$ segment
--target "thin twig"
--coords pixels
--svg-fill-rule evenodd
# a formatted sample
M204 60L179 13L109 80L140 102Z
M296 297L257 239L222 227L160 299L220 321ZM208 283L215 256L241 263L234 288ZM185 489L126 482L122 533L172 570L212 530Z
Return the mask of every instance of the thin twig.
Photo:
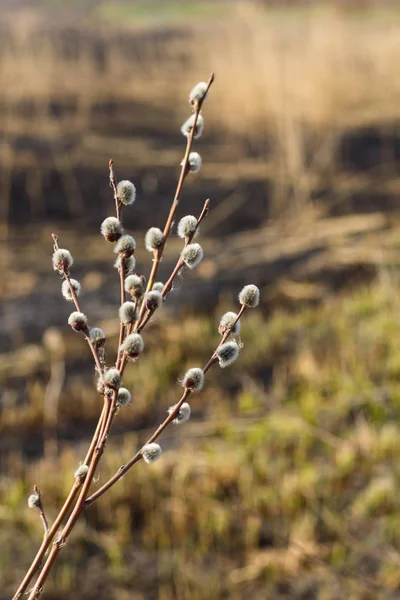
M67 280L69 288L70 293L77 311L82 312L74 289L72 285L68 270L67 268L63 268L63 277ZM98 355L97 351L88 334L84 333L86 341L87 341L93 355L99 376L103 375L102 374L102 367ZM58 240L58 236L53 233L52 235L54 252L59 249Z
M172 202L163 233L163 240L161 246L154 252L152 268L148 281L146 291L147 292L151 290L153 286L160 262L162 258L165 245L170 233L174 219L179 203L179 199L184 181L189 171L188 166L188 159L192 146L196 129L197 122L202 106L204 100L214 80L214 73L211 73L207 85L206 93L200 101L194 105L194 118L192 130L190 132L187 139L187 143L180 174L174 198ZM139 323L143 317L145 308L142 308L139 320Z
M128 463L120 467L113 477L85 501L85 509L89 506L109 489L135 464L142 458L142 454L143 446ZM144 445L154 442L161 434L168 425L171 422L175 419L183 402L185 402L191 393L190 389L186 388L182 396L174 408L168 416L147 441Z
M124 465L122 465L110 480L106 482L103 486L88 498L85 502L84 509L89 506L115 484L120 478L124 476L127 471L142 458L142 449L138 452ZM186 388L182 396L171 412L148 440L145 445L154 442L161 434L165 429L176 417L179 412L181 405L185 402L192 392L190 389ZM216 349L217 350L228 338L235 326L246 309L246 305L242 305L236 319L226 331ZM205 374L211 366L217 362L216 352L215 350L210 359L207 363L203 370Z
M40 566L47 550L51 543L58 529L69 509L75 497L80 484L78 481L75 481L65 502L52 526L45 537L32 563L14 596L12 600L17 600L21 598L25 592L32 578Z
M125 301L125 286L124 288L125 283L124 272L125 261L123 257L120 257L119 271L120 277L120 287L121 307ZM118 350L120 347L124 339L125 326L121 319L120 324L120 330L119 335ZM119 351L117 350L116 368L118 368L119 358Z
M114 193L114 197L116 210L116 218L120 221L121 212L122 206L122 204L119 199L118 195L116 179L115 175L114 164L112 159L110 159L109 164L109 173L110 187L112 187Z
M242 305L240 310L231 326L227 329L223 335L221 340L216 349L217 350L226 342L229 336L237 323L245 311L247 307L246 305ZM206 373L212 365L216 362L217 358L216 355L216 351L214 353L203 369L203 372Z
M54 543L41 572L29 596L29 600L36 598L42 593L44 584L57 557L65 543L82 511L86 508L86 499L97 467L102 455L111 428L117 401L117 392L114 392L112 399L105 395L103 409L84 462L89 468L85 477L77 478L65 503L37 554L14 599L20 598L40 564L58 528L71 506L80 487L78 498L66 524ZM188 160L194 137L198 118L204 97L194 105L194 120L192 130L189 134L181 171L175 195L164 229L162 246L155 252L153 264L146 291L151 290L175 216L183 183L188 172ZM170 422L176 417L182 403L189 397L191 390L185 389L184 393L172 412L153 434L148 443L156 439ZM122 205L119 199L113 161L109 161L110 185L113 189L117 218L120 219ZM64 269L63 274L68 283L69 289L77 311L82 312L70 279L68 269ZM85 335L93 354L98 372L101 377L103 370L96 350L86 330ZM121 304L125 301L124 280L124 267L122 259L120 262ZM118 353L116 363L122 375L127 362L127 357ZM125 330L128 336L132 328L132 324L127 327L121 327L120 334L120 339L122 342ZM205 205L199 219L199 223L208 212L208 200ZM145 304L143 304L137 324L139 324L144 314ZM57 236L53 235L54 249L58 249L58 241ZM214 76L212 73L207 84L207 92L213 81ZM132 460L138 461L142 456L142 450Z
M39 513L41 519L43 524L44 530L44 536L46 537L49 531L48 522L46 517L42 500L41 492L37 485L34 485L34 491L37 495L39 498L37 506Z
M180 256L170 276L164 286L161 294L164 299L171 290L174 282L175 278L179 273L184 266L184 262ZM184 247L191 243L197 231L202 220L207 216L209 210L210 200L211 199L207 199L204 204L203 208L200 214L195 228L193 232L185 239L185 243ZM148 310L146 314L143 316L142 321L137 323L136 328L136 332L141 333L155 311Z

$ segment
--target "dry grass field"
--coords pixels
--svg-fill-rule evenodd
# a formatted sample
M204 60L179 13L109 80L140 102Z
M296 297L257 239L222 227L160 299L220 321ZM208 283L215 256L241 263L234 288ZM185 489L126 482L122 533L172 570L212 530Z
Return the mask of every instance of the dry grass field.
M84 306L115 344L118 284L110 253L96 231L113 204L107 180L107 162L112 156L119 176L137 182L139 200L127 224L139 242L148 226L164 224L183 149L179 127L188 114L187 95L191 85L215 70L216 80L205 108L206 128L197 148L205 161L199 177L188 184L182 200L182 214L196 212L207 196L213 207L201 230L206 258L198 273L186 278L145 340L149 353L128 371L125 384L133 390L134 405L119 413L99 476L99 486L132 455L178 397L177 378L191 365L205 362L216 341L219 315L232 307L237 289L252 280L262 288L263 306L242 325L243 355L233 372L212 373L204 392L196 398L190 423L167 431L163 439L164 458L150 468L140 464L84 515L43 596L50 599L174 600L241 599L250 595L257 600L398 600L400 593L399 419L400 415L399 296L400 230L399 207L400 177L400 12L393 3L329 3L287 8L260 2L130 2L82 2L70 4L22 2L1 13L0 24L0 320L0 544L8 550L0 554L0 600L10 598L41 539L40 522L25 503L34 483L41 487L51 520L68 490L99 411L99 397L93 389L93 367L83 340L66 329L67 310L50 263L51 231L56 230L75 256ZM179 246L171 240L161 277L167 274ZM148 259L139 249L137 262L144 268Z

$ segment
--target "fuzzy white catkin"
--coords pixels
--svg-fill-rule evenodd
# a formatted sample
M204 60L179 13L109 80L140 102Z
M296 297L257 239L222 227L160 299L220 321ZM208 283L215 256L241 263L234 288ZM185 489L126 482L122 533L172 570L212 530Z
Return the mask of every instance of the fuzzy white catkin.
M120 371L115 368L110 368L104 373L103 377L105 385L111 388L112 389L116 390L119 388L121 381L121 376Z
M124 275L126 276L132 273L135 269L136 264L136 260L134 256L133 255L129 257L124 259ZM121 260L119 256L118 256L114 264L115 269L119 269L121 264Z
M72 301L74 300L70 290L68 279L63 281L61 289L63 297L68 301ZM69 279L76 296L79 296L81 288L80 284L77 280L73 279Z
M124 353L130 358L136 358L144 349L144 344L143 339L140 334L136 333L131 333L133 334L128 335L125 339L121 345L119 350Z
M34 508L40 506L40 496L37 494L33 494L29 496L28 500L28 504L29 508Z
M152 289L154 290L148 292L145 296L144 301L147 309L151 311L155 311L156 309L160 308L163 302L163 298L160 292L156 290Z
M130 205L134 203L136 198L136 189L133 183L128 180L123 180L118 183L117 188L117 194L119 199L122 204L126 205Z
M118 254L124 258L129 258L134 252L136 247L136 243L133 237L129 235L124 235L119 238L114 248L114 253Z
M203 251L201 246L197 243L193 243L186 246L183 250L181 254L182 259L188 268L192 269L196 267L201 261L203 257Z
M73 311L70 315L68 319L68 324L76 331L82 331L86 329L87 325L87 316L82 313L77 311Z
M219 326L219 334L224 335L227 330L230 329L237 318L237 314L233 312L226 312L221 318ZM238 335L240 332L240 321L239 319L231 330L232 335Z
M124 285L126 292L137 298L139 298L143 295L144 291L144 283L142 279L137 275L132 274L128 276L125 280Z
M92 343L97 346L103 346L106 340L106 337L104 332L101 328L93 327L95 328L91 328L89 333L89 337Z
M193 105L201 100L206 97L207 87L207 83L205 82L199 82L199 83L195 85L192 89L189 94L189 102L192 106Z
M189 404L185 402L184 401L180 407L178 412L175 418L172 422L175 424L181 424L188 421L190 419L191 413L191 408ZM175 410L177 405L174 405L168 408L168 414L170 414Z
M125 406L131 403L131 393L125 388L121 387L118 391L117 401L120 406Z
M191 235L195 232L198 233L198 230L196 230L197 224L197 218L192 215L187 215L182 218L178 223L177 232L178 236L183 239Z
M195 116L194 114L189 117L181 127L181 131L184 136L189 137L190 134L193 128ZM197 119L195 131L194 135L194 139L198 139L202 135L204 128L204 120L203 116L199 114Z
M191 152L189 155L188 160L190 173L191 172L195 174L199 172L202 164L202 160L200 155L196 152ZM182 166L183 164L183 160L181 164Z
M259 304L260 296L259 288L252 284L244 286L239 295L239 303L248 307L255 307Z
M164 237L162 230L156 227L151 227L147 232L145 236L145 246L148 251L152 252L157 249L162 245Z
M61 273L70 268L73 264L73 258L71 254L68 250L64 249L58 249L53 253L52 258L53 270L57 270Z
M202 389L204 382L204 371L200 368L191 368L186 372L182 381L182 386L193 391L199 391Z
M230 341L223 344L216 350L216 354L218 358L220 367L224 368L232 364L238 358L239 352L239 345L234 341Z
M120 222L117 218L113 217L108 217L102 222L100 230L102 235L110 242L115 242L121 237L123 230L122 226Z
M149 443L151 444L146 444L142 449L142 454L144 461L148 464L149 464L156 461L161 455L162 454L162 450L160 446L156 443Z
M74 475L75 479L76 478L85 476L87 474L89 469L88 465L82 464L75 470Z
M126 302L120 306L119 313L120 321L125 324L133 323L136 320L137 314L136 308L134 303L129 301Z
M152 291L156 291L161 293L163 291L164 287L164 283L160 282L156 282L153 284Z

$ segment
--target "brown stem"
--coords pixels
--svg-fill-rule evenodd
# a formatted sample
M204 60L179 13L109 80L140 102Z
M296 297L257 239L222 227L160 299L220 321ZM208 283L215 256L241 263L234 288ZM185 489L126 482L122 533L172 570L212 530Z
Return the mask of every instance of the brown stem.
M120 256L119 274L120 272L120 301L122 307L125 301L125 292L124 283L125 285L124 268L125 260ZM116 367L117 369L120 360L119 349L124 339L125 327L124 323L120 320L120 327L118 347L116 362Z
M217 350L221 345L225 343L235 326L243 314L246 309L246 305L242 305L240 310L236 318L230 327L224 333L221 340L216 349ZM203 372L206 373L213 364L217 361L216 352L215 351L203 369Z
M39 497L39 501L37 506L39 513L44 529L44 537L46 537L49 531L48 523L46 517L43 504L40 490L37 485L34 485L34 491Z
M116 392L112 401L105 401L99 421L85 460L85 464L89 463L89 470L83 483L77 478L65 503L42 545L30 569L24 579L14 599L20 598L25 591L30 580L38 568L53 537L74 499L81 484L82 488L74 508L66 524L51 551L31 593L28 600L32 600L40 595L44 584L57 557L68 537L79 516L86 506L85 500L103 451L112 423L117 396ZM192 145L198 117L204 98L195 105L195 116L192 130L189 135L180 175L175 195L163 233L163 243L156 256L153 264L146 291L151 290L155 279L159 264L161 260L166 241L170 233L173 221L179 202L179 197L188 169L188 159ZM182 404L190 394L191 390L185 389L184 394L174 409L152 436L147 443L154 441L171 421L175 418ZM119 200L113 162L111 159L109 163L110 177L110 184L114 192L117 219L120 220L122 206ZM93 354L100 376L102 373L102 368L96 351L89 337L85 336ZM71 294L77 309L81 313L77 298L70 281L67 270L64 275L68 281ZM122 374L126 364L126 357L123 356L116 361ZM208 91L214 79L214 74L210 75L207 87ZM138 461L142 456L141 450L132 460ZM123 280L124 269L121 263L121 279ZM141 315L138 320L139 324L143 315L141 310ZM121 297L122 299L123 288L121 283ZM55 245L58 239L54 235ZM131 325L128 330L132 329Z
M114 197L116 210L116 217L120 222L120 220L122 205L120 201L118 196L116 179L115 175L114 164L112 159L110 159L109 164L109 173L110 185L112 188L114 193Z
M122 465L112 478L86 500L84 506L85 509L101 496L109 489L135 464L142 458L142 449L129 461L124 465ZM146 443L147 444L154 442L169 424L177 415L182 404L191 395L191 390L186 388L181 398L173 410L153 434ZM231 332L245 311L247 307L243 304L235 320L223 335L221 340L216 349L217 350L228 338ZM209 370L211 366L217 362L216 352L215 351L203 369L204 374Z
M97 444L100 438L104 423L106 418L108 406L108 397L105 396L103 406L102 412L98 421L95 432L93 436L88 450L83 464L88 465L92 459L93 454Z
M77 311L82 312L74 289L72 285L68 270L69 269L63 269L63 275L68 283L70 293ZM102 376L102 367L98 355L97 351L89 336L85 331L85 338L88 343L95 361L96 367L99 375ZM59 248L58 241L58 236L52 233L53 244L54 252Z
M100 431L98 442L95 447L89 466L88 472L82 484L82 488L74 507L66 524L54 543L41 572L29 596L28 600L33 600L39 597L43 588L44 584L61 549L66 543L67 539L80 515L84 508L84 503L103 452L104 448L112 423L113 411L116 402L117 394L116 391L112 400L104 412L103 420L105 420L105 425Z
M184 265L184 262L180 256L178 261L165 285L161 293L164 299L172 288L173 283L175 278ZM203 219L207 216L209 209L210 200L208 198L204 204L203 208L199 216L196 227L192 234L186 238L185 243L185 247L190 244L194 237L199 226ZM149 311L143 316L142 320L137 322L135 330L139 333L141 333L155 311L151 311L147 310Z
M80 484L76 481L75 481L67 498L64 504L52 526L44 538L40 547L31 565L19 587L13 597L13 600L18 600L23 596L32 578L41 564L47 550L58 529L69 509L75 497Z
M155 254L150 275L148 281L146 291L147 292L152 289L165 246L167 240L169 236L174 219L179 203L179 198L185 178L189 171L188 168L188 159L192 146L197 122L202 106L205 97L214 80L214 73L211 73L208 81L205 95L194 107L194 120L192 129L187 139L187 143L180 174L174 198L172 202L163 233L163 240L161 245ZM142 306L139 322L142 320L145 310Z
M77 492L82 482L78 480L75 480L67 498L56 519L52 526L47 533L30 567L13 598L15 600L21 598L35 573L40 566L41 562L57 531L69 510L75 498ZM99 431L105 415L105 410L106 404L104 404L102 412L98 421L96 429L83 464L89 465L95 447L98 441Z
M97 447L84 484L74 509L58 540L54 545L33 590L28 600L34 600L40 593L50 571L62 547L65 543L75 523L82 511L89 506L109 489L135 464L142 458L144 445L129 462L120 467L113 477L98 490L88 498L84 499L88 491L103 450L112 421L113 411L112 407L116 399L117 395L115 392L108 417L109 424L106 428L105 434L100 441L100 446ZM189 397L192 391L186 387L182 396L172 411L147 441L145 445L154 442L171 422L175 419L183 402ZM217 349L227 340L232 330L246 309L243 304L235 320L227 331L223 335L220 343L218 344ZM203 370L206 374L208 370L217 360L215 351Z
M120 467L113 477L100 488L85 501L85 509L101 496L117 482L132 466L142 458L142 454L143 446L129 462ZM168 425L168 424L174 420L178 413L181 406L190 395L192 390L186 388L181 398L173 410L147 441L144 445L154 442L161 434Z

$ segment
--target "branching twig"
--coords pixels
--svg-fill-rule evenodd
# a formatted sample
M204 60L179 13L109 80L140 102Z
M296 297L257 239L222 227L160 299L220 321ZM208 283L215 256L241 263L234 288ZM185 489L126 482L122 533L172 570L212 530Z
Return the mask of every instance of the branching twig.
M84 508L88 507L109 489L120 479L125 475L128 470L142 458L142 448L127 463L119 468L112 478L86 500ZM176 418L183 403L188 399L192 392L191 389L186 388L181 398L163 422L146 442L145 445L152 443L158 438L169 424ZM227 340L235 326L246 309L246 306L243 305L232 325L228 328L222 337L221 342L218 344L217 349ZM203 369L205 374L217 360L215 351Z
M164 251L165 245L170 233L179 203L179 199L184 181L189 171L188 168L188 161L195 134L197 122L205 97L214 80L214 73L211 73L207 85L206 94L194 105L194 119L192 128L187 139L187 143L180 174L174 198L172 202L163 233L163 240L161 245L158 249L154 251L153 262L152 267L148 281L146 291L150 291L152 289L161 259ZM139 321L139 323L143 317L144 309L142 305Z
M183 385L184 391L177 404L169 409L169 414L154 432L145 445L100 488L89 497L89 491L107 442L118 405L120 380L127 364L128 351L121 352L120 348L125 336L129 336L133 330L141 333L156 309L146 309L147 301L143 300L135 326L131 323L125 324L121 314L120 323L119 344L114 368L105 373L106 366L101 364L97 349L104 342L102 330L99 342L95 342L95 329L89 331L85 315L73 313L71 326L76 330L83 332L93 355L104 394L103 408L83 464L75 472L76 479L66 500L53 525L49 530L40 497L40 491L35 487L34 506L39 508L45 531L44 540L29 570L13 599L21 598L33 576L41 565L47 550L53 544L36 582L29 595L28 600L33 600L41 595L46 580L62 548L67 542L69 536L82 512L109 489L135 464L143 457L148 463L150 459L146 447L157 439L171 422L178 419L184 420L182 415L184 410L183 403L189 398L193 391L201 389L205 373L219 360L221 366L228 366L238 355L238 345L234 343L219 350L229 337L246 308L246 302L241 300L242 307L235 319L227 325L225 321L221 341L203 369L197 368L188 370ZM163 232L162 243L154 250L152 267L146 288L146 294L152 290L155 278L175 217L183 184L186 177L190 170L197 172L191 161L195 157L190 155L197 124L204 99L214 79L212 73L207 84L200 84L202 93L191 96L194 113L187 135L187 143L181 170L175 194ZM61 261L55 266L63 276L68 286L68 295L62 290L67 299L73 301L78 313L82 313L75 289L79 292L79 285L70 278L69 267L72 263L72 256L69 260ZM125 200L121 195L122 203L119 196L113 161L109 161L109 173L110 185L113 189L119 235L122 230L120 222L122 204ZM172 288L174 280L185 264L191 268L200 261L190 263L187 255L184 259L181 254L161 293L164 300ZM207 198L193 231L184 235L185 239L184 251L193 250L187 247L192 241L200 224L207 215L210 202ZM125 259L121 251L119 257L120 301L121 307L125 302ZM59 250L57 235L53 234L54 252ZM140 301L136 298L132 308L135 316ZM190 378L192 373L196 373L200 381L198 385ZM255 286L246 286L256 289L257 300L247 306L257 306L259 293ZM61 524L67 516L67 521L53 542ZM202 248L195 244L200 250L199 261L202 257ZM114 217L105 220L116 223ZM116 379L110 375L114 370ZM137 356L132 352L131 357ZM130 182L125 182L134 187Z

